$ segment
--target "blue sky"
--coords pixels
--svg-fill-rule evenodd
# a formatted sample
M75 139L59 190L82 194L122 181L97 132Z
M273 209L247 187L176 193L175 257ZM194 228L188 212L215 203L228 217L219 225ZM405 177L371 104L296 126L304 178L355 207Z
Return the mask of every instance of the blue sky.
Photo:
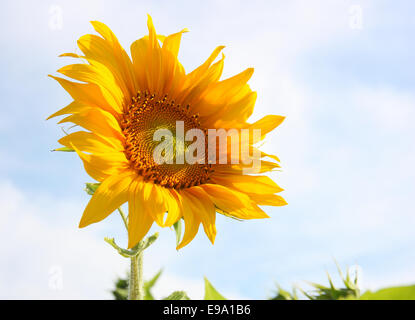
M176 289L186 289L193 298L202 297L204 275L225 295L236 298L263 298L273 293L275 280L286 287L304 280L325 282L325 270L335 273L334 257L342 266L357 264L362 269L362 288L377 288L388 285L415 282L414 223L415 170L414 127L415 106L413 60L415 23L412 16L415 6L411 1L317 0L312 1L174 1L82 1L2 2L0 13L1 40L0 65L3 75L0 81L0 202L2 221L0 225L0 285L2 298L109 298L112 281L127 270L129 262L119 256L101 239L105 236L115 237L121 245L126 239L119 217L115 214L101 223L78 231L77 226L88 197L82 190L84 183L92 180L83 172L80 160L71 153L50 153L63 133L54 120L44 121L48 115L70 102L70 98L48 75L71 61L56 57L61 53L76 51L76 41L81 35L94 32L88 21L99 20L111 27L125 48L146 33L146 13L152 14L158 32L168 34L186 27L191 31L184 35L179 56L187 70L191 70L203 61L217 45L226 44L224 78L249 67L256 68L250 84L259 93L253 120L270 113L285 115L287 119L266 141L264 149L280 156L283 171L272 175L283 188L289 205L282 208L267 208L270 220L237 222L219 217L217 242L212 246L203 233L180 252L175 251L173 231L162 229L160 239L146 254L145 275L150 276L164 267L164 273L156 292L160 297ZM363 13L360 28L354 27L356 7ZM56 9L61 12L62 24L54 25ZM56 274L63 282L56 286Z

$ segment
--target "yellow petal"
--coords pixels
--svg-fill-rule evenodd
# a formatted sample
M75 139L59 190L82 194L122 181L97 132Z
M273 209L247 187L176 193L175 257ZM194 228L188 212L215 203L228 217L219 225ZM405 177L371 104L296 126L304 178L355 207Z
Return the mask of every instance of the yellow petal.
M282 206L287 205L287 203L281 196L273 194L251 194L249 195L252 200L259 205L276 206Z
M188 193L192 195L191 201L194 204L193 208L198 214L201 220L206 234L212 243L213 245L215 240L216 234L216 227L215 223L216 217L215 207L209 197L203 189L199 187L188 188Z
M148 63L149 63L147 67L149 71L147 75L148 79L149 91L157 95L163 95L162 88L163 88L162 83L164 83L162 65L162 60L160 46L157 37L156 31L154 27L152 19L150 15L148 15L147 25L149 30Z
M285 117L277 115L268 115L252 124L248 127L251 130L256 129L260 129L261 131L261 139L263 139L265 135L272 131L284 121ZM251 139L251 143L256 143L260 141L253 141L253 140L254 134L250 135Z
M280 160L277 156L265 153L265 152L260 151L261 157L261 158L266 157L268 157L278 162L280 162ZM253 148L254 149L258 150L259 149Z
M162 196L162 192L158 189L163 188L151 182L143 182L143 187L142 189L143 193L143 197L144 207L146 211L153 219L159 226L164 227L164 215L166 211L166 205Z
M185 231L183 235L183 239L177 247L176 249L178 250L182 248L192 241L196 235L198 231L201 221L199 217L192 211L193 205L191 201L186 194L181 196L182 203L181 208L183 214L183 218L185 223Z
M77 101L74 101L70 103L70 104L51 115L45 120L48 120L54 117L63 115L67 114L71 114L80 113L89 109L90 107L87 105L81 102Z
M161 52L163 75L163 84L162 89L164 93L171 97L175 97L176 101L178 96L180 92L185 79L185 72L183 67L179 61L177 57L180 45L181 37L182 33L187 32L187 29L183 29L182 31L168 36L163 43Z
M154 221L145 209L142 188L143 183L141 179L137 179L132 182L128 191L129 214L128 225L128 248L134 247L137 243L143 239L150 229Z
M247 193L262 194L270 194L277 193L283 191L272 179L267 176L261 176L239 175L230 175L226 176L216 176L212 177L212 181L219 184L231 187L241 192Z
M77 54L73 53L62 53L64 54L60 54L59 57L64 57L79 58L83 58L83 57Z
M167 212L168 213L165 221L162 226L169 227L171 226L175 223L181 218L181 213L179 205L179 201L180 201L176 191L173 189L164 188L160 188L163 197Z
M222 73L224 64L224 54L221 60L212 65L205 73L205 74L198 79L194 79L191 87L183 91L182 95L179 95L177 99L181 103L185 105L191 105L193 113L199 113L200 116L203 116L211 110L207 110L206 105L204 108L204 100L203 100L205 92L207 92L210 85L218 81ZM202 100L201 104L198 102Z
M67 147L74 145L78 149L83 152L96 153L102 153L123 152L123 147L119 141L115 139L112 141L118 141L118 149L109 141L101 137L89 132L82 131L78 131L70 134L62 138L57 142Z
M78 41L78 46L85 55L85 58L93 65L95 60L106 66L114 75L118 84L122 89L125 95L135 95L137 88L135 89L132 64L130 59L113 34L110 29L100 22L92 22L94 27L104 33L104 39L95 35L83 35ZM107 31L102 31L103 28Z
M232 77L216 83L212 84L206 92L203 97L194 108L199 112L201 117L211 116L223 111L223 110L227 105L239 100L247 94L252 92L246 83L249 80L253 73L253 68L249 68L244 71Z
M230 100L235 99L240 94L243 89L248 91L249 87L247 85L248 80L252 77L254 70L253 68L249 68L234 76L219 82L212 89L207 96L207 100L214 100L218 99L225 100Z
M109 42L112 46L114 55L118 63L112 66L117 70L119 70L120 74L124 80L126 86L129 90L132 95L135 95L138 88L137 84L135 82L134 72L131 60L126 52L119 43L118 40L112 31L103 23L96 21L92 21L91 23L96 31L103 36L104 39Z
M151 18L148 18L149 37L144 37L134 42L131 46L131 53L136 80L140 90L150 92L162 96L166 94L177 101L176 94L180 91L185 75L184 70L177 58L176 52L180 43L179 35L186 30L176 34L165 38L161 49L158 40L160 36L156 34Z
M72 144L70 147L75 150L83 162L85 170L92 178L96 180L101 182L110 176L117 175L123 172L129 168L129 163L125 157L123 153L118 152L102 154L86 154L82 152L78 149Z
M149 32L149 38L150 46L153 48L159 47L158 38L157 40L157 35L153 22L152 18L148 13L147 16L147 25Z
M215 175L223 176L230 175L242 175L244 172L244 168L251 168L253 164L247 165L245 165L241 163L240 164L230 165L216 165L215 168ZM259 160L260 162L260 168L258 173L263 173L267 172L272 171L275 169L280 168L280 165L277 163L263 160Z
M100 221L104 219L116 209L126 202L128 197L128 190L129 186L133 180L135 173L129 172L124 172L123 174L111 176L104 180L95 192L88 204L83 214L79 226L81 228Z
M233 216L237 218L244 219L251 219L268 218L268 216L259 208L256 205L249 197L249 196L243 193L226 187L221 185L213 184L205 184L200 186L209 196L217 208L223 211L228 215Z
M109 113L103 110L98 109L94 108L89 108L85 105L84 111L79 112L66 117L57 123L62 123L71 122L80 126L95 133L96 134L108 137L117 137L120 141L124 141L124 137L121 131L121 129L116 119Z
M69 81L65 79L58 77L53 76L49 76L57 81L58 81L61 86L68 92L75 101L78 101L91 107L101 108L106 111L110 112L112 114L117 117L119 113L106 100L102 94L101 89L97 85L90 83L82 83Z
M94 65L82 64L74 64L65 66L57 71L67 76L76 80L97 85L100 89L105 100L119 113L121 113L124 102L130 102L130 96L126 97L118 85L114 76L108 68L98 62L94 62Z
M131 45L130 49L133 62L134 74L140 90L144 91L149 90L148 77L149 71L146 69L149 63L148 58L148 54L149 40L142 37L141 39L134 41Z
M257 92L249 92L239 100L233 102L228 104L213 117L207 118L205 126L212 128L237 128L244 127L247 119L252 115L257 97Z
M188 75L188 82L191 83L204 76L205 72L206 73L210 66L217 57L221 51L226 47L224 46L218 46L212 53L206 61L201 65L190 73Z
M163 49L170 51L173 55L175 57L177 57L179 51L181 39L183 33L188 32L188 29L183 29L182 31L172 34L166 37L163 43Z

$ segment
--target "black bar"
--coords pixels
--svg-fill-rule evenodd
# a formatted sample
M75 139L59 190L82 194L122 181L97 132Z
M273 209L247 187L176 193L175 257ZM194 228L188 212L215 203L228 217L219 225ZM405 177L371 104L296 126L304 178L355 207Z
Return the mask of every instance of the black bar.
M192 300L188 301L167 301L163 300L149 301L115 301L111 300L105 301L48 301L10 300L8 301L0 301L0 307L3 314L7 314L7 309L20 316L26 312L32 317L37 312L43 316L51 315L55 318L63 315L75 319L81 319L89 315L95 319L102 315L106 319L111 318L115 320L129 318L134 314L136 319L228 319L296 319L300 316L310 318L326 318L335 319L342 316L352 319L362 318L363 312L371 316L395 316L405 314L413 318L415 301L360 301L352 300L310 301L306 300L292 301L260 300L239 300L217 301ZM406 307L409 312L404 312Z

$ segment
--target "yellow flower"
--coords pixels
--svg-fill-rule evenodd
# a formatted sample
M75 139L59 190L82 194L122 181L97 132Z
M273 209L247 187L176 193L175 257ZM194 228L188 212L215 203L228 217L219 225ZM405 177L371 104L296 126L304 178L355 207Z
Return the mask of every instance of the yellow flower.
M80 224L81 228L104 219L126 201L129 207L128 232L129 236L128 247L133 247L146 235L154 222L163 227L171 226L181 218L185 220L185 232L177 250L188 244L196 235L201 224L213 244L216 233L215 220L216 212L240 219L255 219L268 217L258 205L282 206L286 204L283 198L277 195L282 189L267 176L244 174L245 163L214 164L210 163L159 164L154 161L153 153L157 144L154 140L154 133L161 128L174 129L177 121L182 121L185 129L200 129L205 132L209 129L230 128L254 130L261 129L260 140L283 121L284 117L269 115L250 125L247 120L253 111L256 95L247 84L254 70L250 68L230 78L220 81L225 57L216 59L224 47L218 46L205 62L190 73L186 73L177 58L182 34L186 29L168 36L157 35L150 15L148 21L149 34L131 44L131 60L112 32L104 23L92 22L94 29L103 37L87 34L78 39L78 45L83 55L68 53L61 56L80 58L83 63L64 66L58 72L80 82L74 82L53 76L71 96L74 101L48 118L68 114L60 123L71 122L87 130L72 133L59 140L62 145L75 150L83 162L86 172L93 178L101 183L85 209ZM278 158L261 152L257 157L260 162L260 173L278 168ZM250 152L256 151L253 145L259 141L250 138L248 142ZM178 149L179 142L175 136L174 147ZM272 161L262 160L268 156ZM186 149L189 144L181 144Z

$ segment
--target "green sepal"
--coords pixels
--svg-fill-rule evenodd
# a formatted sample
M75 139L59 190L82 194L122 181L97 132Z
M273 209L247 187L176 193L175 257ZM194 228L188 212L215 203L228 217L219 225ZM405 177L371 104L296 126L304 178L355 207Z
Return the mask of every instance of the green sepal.
M93 195L97 189L100 185L100 183L85 183L85 187L86 186L84 190L90 195Z
M147 237L145 240L140 242L140 243L135 247L140 246L141 250L145 250L146 249L156 241L159 235L159 233L157 232L151 236ZM141 246L140 244L141 242Z
M57 148L50 151L54 151L69 152L74 152L76 151L71 148L67 147L60 147L62 148Z
M115 242L114 238L109 238L105 237L104 240L108 243L122 256L128 258L134 257L147 248L153 243L155 242L158 237L159 233L155 233L155 234L138 243L136 246L131 249L125 249L118 246Z
M176 237L176 245L177 247L180 243L182 234L182 219L179 219L173 226L175 231Z
M117 250L120 255L124 257L129 258L136 256L140 251L137 247L134 247L134 248L130 250L128 249L124 249L118 246L115 242L114 238L109 238L105 237L104 240L105 241L109 244L115 249Z

